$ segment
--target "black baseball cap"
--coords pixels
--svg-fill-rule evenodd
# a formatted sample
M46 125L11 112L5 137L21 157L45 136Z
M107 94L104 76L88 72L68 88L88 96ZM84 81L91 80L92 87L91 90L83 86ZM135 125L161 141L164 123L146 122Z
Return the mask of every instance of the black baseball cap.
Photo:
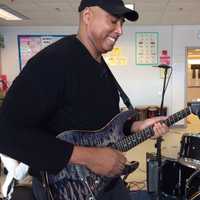
M138 13L135 11L126 7L125 6L122 0L81 0L79 8L79 12L81 12L84 8L94 6L98 6L103 9L109 13L114 16L121 17L123 17L131 21L136 21L139 17Z

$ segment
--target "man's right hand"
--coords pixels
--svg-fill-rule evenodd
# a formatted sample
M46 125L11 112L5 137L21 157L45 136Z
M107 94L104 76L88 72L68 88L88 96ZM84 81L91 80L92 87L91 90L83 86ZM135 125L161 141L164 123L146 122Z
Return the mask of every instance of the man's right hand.
M78 164L86 166L89 169L96 174L110 177L120 175L122 172L124 168L127 161L126 157L120 152L116 150L107 147L103 148L97 147L83 147L75 146L71 157L69 163L74 164Z

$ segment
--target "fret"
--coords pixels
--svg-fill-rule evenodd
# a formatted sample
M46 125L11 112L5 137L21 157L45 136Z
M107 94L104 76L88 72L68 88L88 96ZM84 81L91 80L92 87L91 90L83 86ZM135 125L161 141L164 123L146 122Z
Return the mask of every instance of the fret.
M122 148L120 150L123 152L127 151L129 148L129 142L126 140L125 139L126 145L122 146Z
M135 133L134 135L136 139L136 143L135 141L136 145L140 143L139 136L140 133Z
M139 142L141 143L143 141L142 138L141 134L139 134L138 137Z
M126 150L126 151L132 148L132 144L133 143L129 140ZM134 145L136 143L134 142L133 142Z
M140 143L138 135L138 133L136 133L135 136L137 144L139 144Z
M125 138L125 142L123 142L127 144L123 146L126 147L122 150L124 151L128 149L129 149L129 148L131 141L130 142L128 138Z
M118 146L118 149L121 151L123 151L124 147L122 143L121 142Z
M153 126L149 127L145 129L144 130L144 134L147 139L153 136L154 134L153 127L151 127Z
M139 144L140 142L140 135L138 134L136 134L136 137Z
M176 122L176 118L174 117L177 115L172 115L171 120L171 124L174 124Z
M179 112L178 114L178 118L181 118L179 119L183 118L183 112Z
M139 135L141 135L142 141L145 141L146 137L144 137L144 133L143 132Z
M131 148L133 142L134 147L136 145L136 141L135 138L132 142L131 138L127 137L128 143L128 148Z
M124 147L123 141L121 141L118 146L119 146L119 149L123 151L123 147Z
M179 118L178 117L178 112L175 116L174 114L174 123L176 123L177 122Z

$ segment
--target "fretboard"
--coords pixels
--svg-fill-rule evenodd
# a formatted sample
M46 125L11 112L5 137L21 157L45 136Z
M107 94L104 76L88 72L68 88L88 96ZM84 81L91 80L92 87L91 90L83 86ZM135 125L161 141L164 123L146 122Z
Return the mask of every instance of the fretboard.
M146 128L140 132L134 133L132 135L125 137L121 140L116 143L113 144L112 147L120 151L124 152L129 150L139 144L143 142L148 139L154 135L153 126L149 126L151 127ZM191 109L190 107L186 107L186 108L178 112L177 112L170 116L165 120L162 122L164 123L169 127L177 122L182 119L186 117L191 113Z

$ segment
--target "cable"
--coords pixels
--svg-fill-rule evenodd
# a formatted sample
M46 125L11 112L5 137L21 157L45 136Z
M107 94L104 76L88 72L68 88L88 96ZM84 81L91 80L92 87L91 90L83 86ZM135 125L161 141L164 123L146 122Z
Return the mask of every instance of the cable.
M164 94L168 86L169 82L170 79L173 71L173 68L170 68L170 74L167 81L166 86L164 90Z

